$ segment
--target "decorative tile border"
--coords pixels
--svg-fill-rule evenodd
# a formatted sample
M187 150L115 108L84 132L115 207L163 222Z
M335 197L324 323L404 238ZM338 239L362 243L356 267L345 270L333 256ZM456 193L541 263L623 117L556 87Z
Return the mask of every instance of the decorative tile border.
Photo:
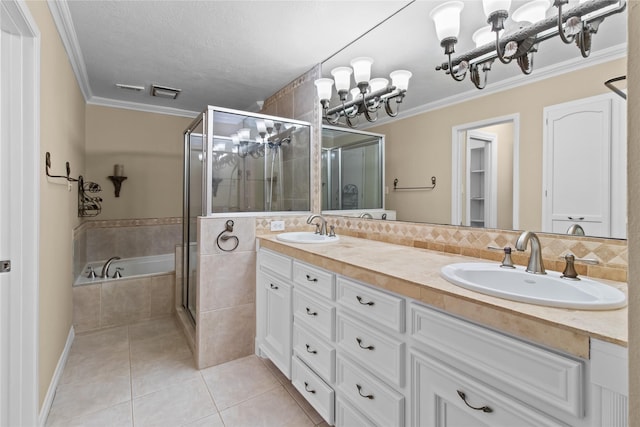
M503 256L501 251L488 249L488 246L502 247L509 246L513 247L520 233L516 231L481 229L451 226L352 218L351 217L327 216L328 223L335 225L336 233L367 239L491 260L500 261ZM539 233L546 268L562 272L565 262L560 258L571 251L577 258L595 259L599 261L599 265L591 265L576 263L576 270L581 274L592 277L627 282L628 255L627 242L622 240L569 236ZM282 216L278 217L256 217L256 234L277 234L270 231L270 220L283 220L287 231L303 231L312 229L306 222L307 216ZM526 265L529 255L528 251L523 253L514 251L512 258L516 264Z

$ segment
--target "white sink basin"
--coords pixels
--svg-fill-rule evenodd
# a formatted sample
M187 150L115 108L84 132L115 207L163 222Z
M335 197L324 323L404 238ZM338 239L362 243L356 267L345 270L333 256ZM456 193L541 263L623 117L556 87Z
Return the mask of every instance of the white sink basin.
M339 240L338 236L329 237L328 235L324 235L316 234L313 232L287 232L276 235L276 239L278 240L291 243L328 243L335 242Z
M456 285L478 292L506 299L547 306L588 310L603 310L620 308L626 306L627 302L624 293L614 287L583 277L578 280L561 279L561 273L550 271L545 275L539 275L526 272L523 266L515 269L501 268L497 263L457 263L445 266L441 270L442 277Z

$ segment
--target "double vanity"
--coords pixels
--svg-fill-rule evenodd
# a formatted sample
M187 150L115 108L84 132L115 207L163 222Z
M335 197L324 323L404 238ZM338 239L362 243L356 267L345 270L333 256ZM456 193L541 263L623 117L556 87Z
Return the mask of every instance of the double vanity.
M627 392L626 310L602 306L597 310L577 310L544 306L501 298L453 284L441 276L442 267L450 266L454 272L476 280L479 274L471 267L483 260L341 235L320 243L303 242L308 233L262 236L258 240L256 304L257 312L256 348L259 355L270 359L329 424L339 426L610 426L626 426ZM625 284L605 281L605 290L624 297ZM534 275L517 266L510 274ZM596 299L608 297L596 291ZM500 270L500 262L490 267Z

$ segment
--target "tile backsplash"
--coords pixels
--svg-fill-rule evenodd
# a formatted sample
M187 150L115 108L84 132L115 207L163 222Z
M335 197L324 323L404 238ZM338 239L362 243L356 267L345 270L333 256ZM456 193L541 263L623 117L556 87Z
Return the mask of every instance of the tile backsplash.
M514 231L485 229L416 223L363 219L326 215L328 224L335 225L336 233L385 242L497 261L501 260L504 254L500 251L488 249L488 246L501 247L509 246L513 248L520 232ZM598 265L576 264L577 273L597 278L626 282L627 278L628 257L627 242L622 240L538 233L543 251L543 258L546 267L551 270L562 271L565 262L561 257L571 251L577 258L598 259ZM270 225L271 220L283 220L287 231L313 230L306 222L307 216L283 216L277 217L256 217L256 235L271 234ZM526 265L530 251L520 253L514 250L512 257L516 264Z

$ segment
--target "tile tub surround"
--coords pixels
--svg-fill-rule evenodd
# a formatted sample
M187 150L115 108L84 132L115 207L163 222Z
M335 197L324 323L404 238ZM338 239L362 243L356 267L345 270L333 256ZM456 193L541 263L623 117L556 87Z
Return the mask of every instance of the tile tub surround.
M458 254L495 261L501 261L503 252L487 249L488 246L504 247L509 246L514 247L520 232L516 231L484 229L417 223L376 220L368 220L330 215L326 215L327 223L335 225L337 234L454 254ZM628 257L627 242L623 240L571 236L556 234L537 233L541 242L544 264L550 270L563 271L564 261L560 257L571 251L578 258L594 258L599 260L599 265L587 265L576 262L576 268L579 274L601 279L605 279L623 282L627 280ZM285 222L285 231L312 231L314 228L305 223L308 216L283 216L276 217L256 217L256 235L279 234L270 230L270 220L281 220ZM520 252L513 250L512 257L514 262L519 265L527 265L530 251Z
M198 268L197 279L195 351L197 367L201 369L216 365L253 354L255 339L255 267L256 260L255 243L255 217L234 217L234 230L231 234L237 237L239 241L238 247L230 252L226 252L217 247L216 240L230 218L208 217L199 217L197 222L198 244ZM221 246L227 249L229 241Z
M261 247L275 250L309 263L361 281L417 300L492 328L583 358L589 358L590 338L596 338L623 346L627 346L627 309L600 311L582 311L546 307L506 300L470 291L452 284L440 277L440 268L448 263L478 261L478 259L463 256L345 236L337 242L325 245L291 244L277 241L275 236L259 236ZM627 293L626 284L618 282L606 282Z
M73 287L73 325L76 332L83 332L136 323L142 321L169 315L175 312L175 274L171 273L140 278L111 280L106 282Z
M115 255L126 258L165 254L174 252L175 245L182 242L182 218L150 218L146 219L114 220L103 221L95 220L86 221L74 230L74 278L81 273L80 269L86 264L87 260L105 260Z

